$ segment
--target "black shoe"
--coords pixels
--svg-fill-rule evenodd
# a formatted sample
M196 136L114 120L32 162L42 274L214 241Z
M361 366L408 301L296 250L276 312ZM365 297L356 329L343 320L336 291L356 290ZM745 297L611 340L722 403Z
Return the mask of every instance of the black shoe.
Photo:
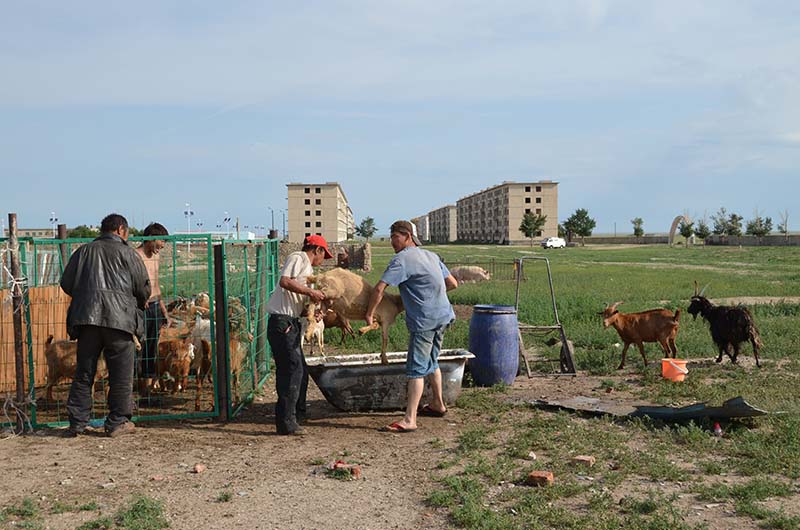
M278 431L277 434L283 436L304 436L306 433L305 429L301 427L297 427L296 429L292 430L285 431L285 430Z
M111 430L107 428L105 430L107 436L113 438L127 434L131 434L135 432L135 424L130 421L126 421L115 428Z
M85 433L85 429L83 428L74 427L70 426L64 431L61 436L65 438L75 438Z

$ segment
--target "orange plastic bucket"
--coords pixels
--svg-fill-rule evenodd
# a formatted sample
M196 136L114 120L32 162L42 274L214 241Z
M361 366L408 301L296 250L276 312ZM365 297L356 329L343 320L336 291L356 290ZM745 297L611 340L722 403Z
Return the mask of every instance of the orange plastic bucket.
M677 359L664 358L662 361L662 376L667 379L672 381L679 382L684 380L688 370L686 367L687 361L682 359Z

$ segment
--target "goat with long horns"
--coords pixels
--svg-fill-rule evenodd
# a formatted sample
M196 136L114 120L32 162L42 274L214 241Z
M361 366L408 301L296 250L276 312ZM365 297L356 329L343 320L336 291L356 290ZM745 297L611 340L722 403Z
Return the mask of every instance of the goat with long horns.
M720 363L724 354L728 355L733 363L737 363L737 357L741 350L741 343L748 341L752 344L756 365L760 367L758 354L763 345L760 335L750 311L742 305L732 306L715 305L703 296L708 285L698 292L698 283L694 281L695 289L688 311L696 319L699 313L709 324L712 338L719 350L719 355L715 362Z

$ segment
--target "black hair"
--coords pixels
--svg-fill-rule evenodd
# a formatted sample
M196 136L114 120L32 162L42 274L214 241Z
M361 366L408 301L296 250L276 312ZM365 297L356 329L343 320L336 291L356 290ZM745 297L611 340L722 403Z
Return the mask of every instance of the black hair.
M152 222L145 228L142 234L144 236L165 236L169 235L168 230L161 224L156 222Z
M319 248L323 248L317 245L311 244L310 244L304 241L303 247L302 247L301 251L306 251L310 250L314 251Z
M115 232L121 227L128 229L129 225L125 217L119 214L113 213L108 215L101 221L101 225L100 229L101 233L110 233Z

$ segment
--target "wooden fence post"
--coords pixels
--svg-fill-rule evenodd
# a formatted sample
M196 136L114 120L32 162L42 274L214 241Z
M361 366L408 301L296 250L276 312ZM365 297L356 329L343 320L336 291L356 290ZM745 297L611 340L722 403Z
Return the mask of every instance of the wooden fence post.
M15 368L16 382L16 407L22 408L25 397L25 389L23 343L23 326L22 315L23 295L21 270L18 245L17 228L17 213L8 213L9 225L9 243L11 262L12 286L13 326L14 334ZM19 434L23 433L25 428L23 416L17 411L16 416L16 427Z
M226 304L226 293L224 280L225 274L224 265L223 243L214 245L213 249L214 253L215 299L214 305L216 342L217 376L217 385L219 409L219 418L223 421L229 420L229 404L230 398L228 390L229 386L230 372L228 364L228 351L229 343L226 323L227 317L225 308Z

